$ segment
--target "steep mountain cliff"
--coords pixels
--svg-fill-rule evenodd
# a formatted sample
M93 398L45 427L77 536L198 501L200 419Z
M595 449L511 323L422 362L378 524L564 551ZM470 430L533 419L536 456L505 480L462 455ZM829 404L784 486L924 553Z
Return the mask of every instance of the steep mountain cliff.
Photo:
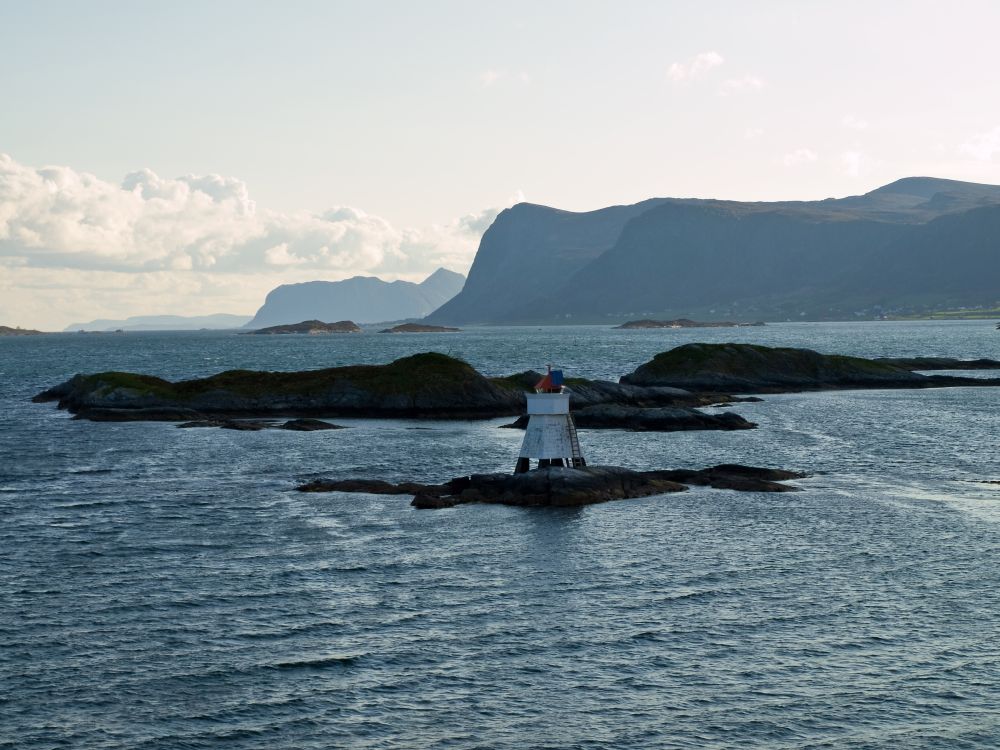
M419 284L404 281L386 282L374 277L355 277L338 282L316 281L278 286L268 294L264 304L246 327L257 328L279 325L314 319L324 321L352 320L363 323L398 320L422 317L445 303L460 291L465 280L464 275L441 268Z
M464 288L456 297L428 317L429 322L449 320L465 323L486 323L503 321L517 315L522 308L552 288L553 279L564 279L596 258L614 243L626 222L663 200L654 199L630 206L617 206L585 213L575 213L538 205L523 203L501 212L484 235Z
M993 303L1000 297L1000 186L919 177L902 179L861 196L806 202L745 203L730 201L663 199L580 214L521 204L501 214L483 238L464 290L427 319L436 323L608 322L639 317L722 319L814 319L870 316L891 311L908 312Z

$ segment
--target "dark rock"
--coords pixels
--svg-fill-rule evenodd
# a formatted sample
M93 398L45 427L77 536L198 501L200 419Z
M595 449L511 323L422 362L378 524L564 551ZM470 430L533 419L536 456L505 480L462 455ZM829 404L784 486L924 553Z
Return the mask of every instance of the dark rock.
M613 327L617 329L660 329L699 328L722 327L728 328L745 327L756 327L765 326L764 322L759 321L751 323L723 322L700 322L684 318L672 320L652 320L648 319L632 321Z
M895 366L908 370L932 371L937 370L987 370L1000 369L1000 361L986 358L970 360L962 360L953 358L937 357L915 357L913 358L876 358L874 361Z
M455 478L442 485L423 485L415 483L394 484L377 480L315 480L297 487L302 492L356 492L382 494L413 494L413 507L424 509L448 508L467 503L491 503L533 507L575 506L682 491L690 484L745 491L781 492L797 489L777 482L807 476L796 472L734 465L721 465L700 471L688 470L640 472L613 466L591 466L582 468L548 467L519 474L477 474Z
M701 470L667 470L644 472L648 476L690 485L710 486L714 488L744 491L775 492L798 491L796 487L778 483L785 480L805 478L808 474L778 469L745 466L736 464L723 464Z
M237 431L258 431L275 426L271 422L248 420L206 419L197 420L188 422L177 425L178 428L214 428L227 429Z
M380 330L379 333L434 333L459 332L460 328L410 323L405 323L386 329Z
M116 372L79 375L36 396L34 401L58 401L59 407L87 419L197 421L208 419L344 416L472 419L518 414L524 408L524 393L491 382L466 363L436 352L408 356L386 365L365 365L297 372L228 371L208 378L175 382L145 375Z
M680 406L696 407L721 402L731 402L750 400L719 394L702 394L679 388L669 387L648 387L601 380L590 380L579 378L568 378L566 383L572 409L579 409L600 404L614 404L643 407ZM535 384L542 378L542 374L534 371L527 371L502 378L493 378L494 383L523 392L532 392Z
M344 429L340 426L314 419L302 419L290 420L280 425L270 421L233 419L204 418L176 425L180 428L201 428L208 427L244 431L257 431L270 428L298 431L311 431L335 429Z
M41 331L30 329L25 329L18 327L12 327L0 325L0 337L24 336L41 335L45 334Z
M647 408L603 404L589 407L576 411L573 415L576 425L581 428L607 429L612 428L640 431L731 430L752 429L757 425L732 412L717 414L707 414L696 409L680 407L669 407Z
M316 419L309 419L302 418L287 421L278 427L281 429L295 431L314 431L344 429L343 426Z
M108 421L112 422L133 421L203 421L205 417L200 411L178 407L165 406L163 407L129 408L107 408L95 407L83 409L75 412L75 418L96 421Z
M249 420L226 420L218 426L222 429L238 431L258 431L266 429L273 426L272 423L268 422Z
M574 422L579 429L622 429L636 431L658 431L662 432L696 430L729 430L752 429L757 425L732 412L720 414L707 414L699 410L683 407L669 407L647 408L609 404L601 404L573 411ZM528 415L523 415L512 423L500 426L504 428L526 429L529 419Z
M426 485L410 482L395 484L381 480L359 479L331 480L318 479L301 485L297 489L303 492L340 492L378 494L414 494L426 491L441 491L444 486L432 485Z
M970 386L1000 386L1000 379L986 379L920 375L892 364L856 357L821 354L812 350L731 343L723 344L696 344L684 345L660 354L622 378L622 383L647 386L670 386L705 392L738 392L749 393L868 388L915 388L963 385Z
M272 326L258 329L247 333L260 335L303 334L311 335L337 333L362 333L362 328L352 321L346 320L331 323L327 323L317 320L308 320L298 323Z

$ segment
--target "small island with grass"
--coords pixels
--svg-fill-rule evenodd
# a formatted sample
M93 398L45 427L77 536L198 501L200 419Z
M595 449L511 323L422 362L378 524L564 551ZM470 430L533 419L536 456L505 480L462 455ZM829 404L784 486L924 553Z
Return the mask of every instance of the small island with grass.
M352 321L347 320L331 323L327 323L317 320L309 320L298 323L272 326L255 330L248 333L260 335L273 335L294 334L317 335L339 333L362 333L362 328Z
M414 333L444 333L459 332L461 329L453 327L430 325L415 323L404 323L399 325L378 331L381 333L397 334Z
M661 353L621 379L621 383L649 387L671 387L703 392L738 393L777 393L847 389L886 389L1000 385L1000 379L919 374L915 369L935 360L920 357L897 360L878 360L852 356L824 354L806 349L735 343L714 344L690 343ZM961 360L936 360L938 366L925 369L961 369Z
M39 335L44 335L45 332L31 329L25 329L18 327L12 327L0 325L0 337L32 336Z

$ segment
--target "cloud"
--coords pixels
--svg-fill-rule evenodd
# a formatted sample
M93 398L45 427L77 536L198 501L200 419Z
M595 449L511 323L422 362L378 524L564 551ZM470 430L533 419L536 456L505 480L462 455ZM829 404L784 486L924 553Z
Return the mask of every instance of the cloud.
M748 140L752 140L756 139L760 137L764 134L764 129L757 127L749 128L744 131L744 138Z
M667 78L675 83L685 83L702 77L710 71L724 63L724 58L716 51L701 52L686 62L673 62L667 70Z
M974 135L968 140L960 145L958 149L959 153L980 161L991 161L996 154L1000 153L1000 125L992 130Z
M526 71L522 70L516 73L511 73L506 70L489 69L482 72L479 77L481 85L485 88L491 87L498 83L508 81L518 82L523 85L529 85L532 81L532 75Z
M792 167L811 163L817 161L818 155L813 151L807 148L799 148L784 155L782 159L783 164L787 167Z
M755 92L763 88L764 84L763 80L756 76L752 75L746 75L741 77L729 79L724 82L720 89L720 94L724 95Z
M363 273L418 280L442 265L465 272L474 256L478 241L502 207L484 209L443 224L420 229L395 227L387 220L353 207L336 207L322 213L283 213L262 209L251 199L247 185L239 179L214 175L192 175L164 179L147 168L128 174L119 185L63 166L33 168L0 153L0 276L5 282L0 300L0 316L6 320L34 307L30 298L60 295L40 289L61 289L65 295L38 308L50 321L69 300L77 300L67 318L116 317L144 312L211 312L238 301L235 289L244 290L235 311L255 310L267 290L288 280L337 279ZM226 299L211 299L212 290L225 290ZM138 297L121 289L143 289ZM183 289L199 297L186 299Z
M852 114L847 114L841 118L841 125L846 128L857 131L862 131L868 129L869 123L864 119Z
M492 69L488 69L480 74L480 82L485 88L493 85L503 77L504 73Z
M853 177L857 177L861 175L866 160L863 153L856 151L845 151L839 155L842 172L847 175Z

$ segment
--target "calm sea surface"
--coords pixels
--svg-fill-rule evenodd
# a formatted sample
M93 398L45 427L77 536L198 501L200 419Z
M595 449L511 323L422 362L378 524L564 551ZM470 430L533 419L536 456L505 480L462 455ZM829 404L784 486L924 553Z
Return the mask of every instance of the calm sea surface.
M938 355L1000 358L1000 334L990 322L787 324L736 330L617 331L599 327L474 329L452 335L259 337L223 333L75 335L0 340L0 747L7 748L890 748L1000 748L1000 483L998 429L1000 390L967 388L781 395L733 409L761 425L743 432L640 433L580 431L589 461L645 468L701 467L724 461L812 471L800 493L756 494L704 489L563 511L469 505L444 511L414 511L405 497L294 493L295 482L317 476L439 480L474 471L511 470L522 435L500 423L337 420L353 429L317 433L181 430L169 424L106 424L77 421L30 396L76 373L119 368L180 379L235 368L287 370L384 361L430 349L462 357L489 375L559 364L572 376L616 378L657 353L683 342L736 340L872 356Z

